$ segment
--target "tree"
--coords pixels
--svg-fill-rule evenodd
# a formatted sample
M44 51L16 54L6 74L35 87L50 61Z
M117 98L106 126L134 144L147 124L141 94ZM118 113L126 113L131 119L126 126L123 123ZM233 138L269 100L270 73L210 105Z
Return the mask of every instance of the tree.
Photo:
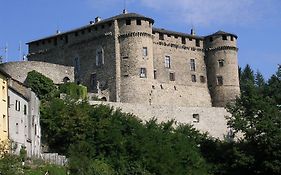
M228 125L233 128L235 132L241 132L244 136L242 141L240 145L243 145L243 149L239 152L243 152L244 156L250 160L244 167L252 174L281 174L281 113L279 108L278 110L277 104L275 100L273 101L269 98L265 98L264 94L259 93L257 89L252 83L252 73L248 69L247 71L250 78L249 81L245 81L243 85L244 90L241 93L241 97L237 99L235 105L228 105L228 110L232 115L228 121ZM279 81L274 81L268 85L272 88L277 86ZM278 79L277 77L272 79Z
M30 72L29 71L25 82L27 85L27 86L31 88L33 92L37 95L40 100L44 99L48 99L54 96L57 92L56 86L54 84L52 80L40 73L34 70Z

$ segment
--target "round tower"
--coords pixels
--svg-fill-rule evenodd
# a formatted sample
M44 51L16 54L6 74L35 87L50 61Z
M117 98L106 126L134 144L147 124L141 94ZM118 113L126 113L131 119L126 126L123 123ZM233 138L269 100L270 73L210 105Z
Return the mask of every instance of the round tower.
M239 79L238 72L238 67L237 50L238 52L237 43L237 36L233 34L228 33L221 31L219 31L209 36L205 37L205 47L206 53L205 60L207 68L207 74L209 90L212 98L212 105L215 107L224 107L228 103L235 100L236 97L240 95Z
M154 70L153 65L153 48L152 31L153 19L149 18L133 13L125 13L120 16L118 20L119 36L118 37L120 50L120 102L123 102L149 104L150 102L150 96Z

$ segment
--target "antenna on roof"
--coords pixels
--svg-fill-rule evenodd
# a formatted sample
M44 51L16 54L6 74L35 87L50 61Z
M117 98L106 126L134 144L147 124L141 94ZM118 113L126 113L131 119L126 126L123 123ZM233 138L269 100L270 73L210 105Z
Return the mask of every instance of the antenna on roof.
M124 5L123 14L127 14L126 6L127 4L126 5L127 1L128 0L124 0Z
M8 59L8 43L6 43L4 50L5 54L5 58L3 62L7 61L6 62L9 60Z
M21 41L19 41L19 49L18 47L19 54L19 58L21 61L22 57L22 52Z
M189 34L194 35L196 34L195 31L195 30L193 22L193 19L191 19L191 26L192 24L191 33Z

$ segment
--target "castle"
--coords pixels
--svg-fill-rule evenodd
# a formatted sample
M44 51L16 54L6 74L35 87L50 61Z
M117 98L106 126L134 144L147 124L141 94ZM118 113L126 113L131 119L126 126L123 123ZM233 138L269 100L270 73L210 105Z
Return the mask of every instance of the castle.
M98 95L102 100L113 102L129 103L151 105L161 105L191 107L223 107L229 102L235 99L240 93L238 73L237 53L238 49L236 44L237 40L237 36L233 34L220 31L208 36L197 36L192 29L190 34L171 31L153 27L154 21L153 19L134 13L124 13L104 20L98 17L87 25L79 28L40 39L27 43L29 48L28 60L35 61L40 61L69 66L74 66L76 83L77 82L87 86L89 91Z

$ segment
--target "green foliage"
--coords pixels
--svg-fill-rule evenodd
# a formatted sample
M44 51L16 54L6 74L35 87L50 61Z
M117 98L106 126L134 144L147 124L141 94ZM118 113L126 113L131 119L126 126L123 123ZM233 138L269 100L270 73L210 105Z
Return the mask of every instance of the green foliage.
M204 138L198 131L187 125L181 125L177 128L173 128L174 120L166 123L157 124L156 120L152 120L144 124L134 116L130 114L125 114L118 110L116 111L109 107L101 105L95 106L91 106L87 103L70 100L52 99L54 100L44 104L41 117L43 118L42 124L45 134L44 139L49 145L52 151L64 154L68 153L70 160L69 165L72 174L170 174L208 174L208 167L198 148L198 142ZM192 135L187 137L186 133Z
M229 119L228 124L237 132L241 132L244 136L243 140L237 143L236 147L239 147L235 153L241 156L235 159L239 162L244 159L242 166L235 166L236 169L243 169L250 174L281 174L281 112L278 108L278 97L277 100L273 92L269 93L271 89L275 89L278 93L279 82L278 75L273 75L267 84L259 83L253 84L251 76L247 79L251 81L242 81L243 90L241 93L241 97L236 100L236 104L228 106L228 111L233 115ZM263 87L263 91L261 91L260 87ZM260 79L259 82L263 82Z
M86 87L81 85L77 85L76 83L64 83L66 84L61 84L59 87L60 92L63 93L67 94L68 95L72 98L75 99L79 99L79 98L83 99L87 99L87 89Z
M26 80L26 82L27 86L31 88L33 92L35 92L38 97L40 100L44 99L48 99L54 96L57 92L56 88L52 80L48 78L42 74L34 70L30 72L29 71Z

